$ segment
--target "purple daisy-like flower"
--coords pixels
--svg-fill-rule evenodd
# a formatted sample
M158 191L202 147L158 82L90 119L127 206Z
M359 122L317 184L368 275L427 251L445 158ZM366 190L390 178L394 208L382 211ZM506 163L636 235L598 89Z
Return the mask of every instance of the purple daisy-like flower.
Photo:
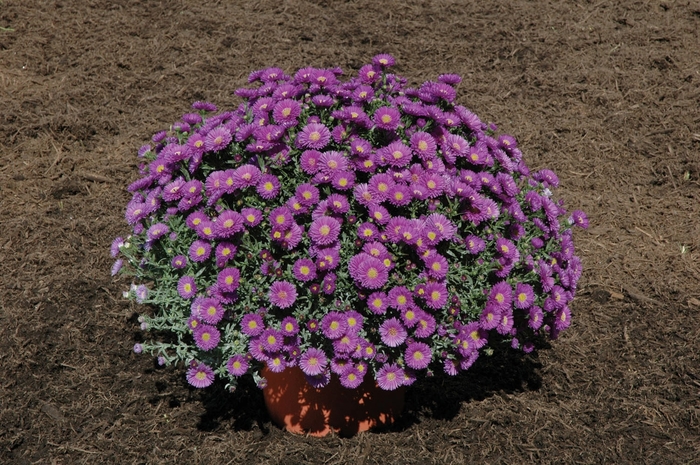
M493 286L490 291L489 296L489 302L493 303L497 308L501 311L505 310L511 307L512 303L512 286L505 281L500 281Z
M435 198L439 196L443 193L444 189L444 181L441 175L434 172L425 172L421 177L419 184L421 186L425 189L425 197L430 198Z
M447 302L448 298L448 293L446 285L443 283L436 283L435 282L426 284L425 289L425 295L426 303L430 308L435 309L442 309Z
M316 278L316 266L312 260L307 258L301 258L294 263L293 269L293 273L295 278L303 282L307 282L312 280Z
M216 261L218 267L223 267L227 262L233 258L237 250L236 246L230 243L226 242L220 242L216 247L215 251L215 255Z
M257 185L256 190L261 197L266 200L270 200L276 197L280 190L280 184L279 180L276 176L269 174L265 174L261 176L261 177Z
M261 334L264 329L264 323L262 317L258 314L246 314L241 321L241 331L248 336L255 337Z
M257 226L262 220L263 216L261 211L255 208L250 207L248 208L243 208L240 213L243 219L244 223L246 227L251 228Z
M415 337L420 338L426 338L431 336L435 332L436 328L436 322L435 318L431 315L423 311L417 310L416 313L416 323L414 333Z
M584 229L587 229L589 225L589 221L588 218L584 212L580 210L574 210L571 215L570 223L580 227Z
M364 373L361 373L356 367L351 367L339 376L339 379L342 386L348 389L355 389L361 385L363 381L364 377Z
M404 371L397 364L384 364L378 371L376 377L377 383L382 390L393 390L397 389L403 385L404 375Z
M206 298L197 299L193 302L192 307L193 313L206 322L215 325L223 318L224 313L224 309L219 300L213 297L204 297Z
M299 331L299 325L297 320L292 316L286 316L282 321L280 325L281 330L282 334L286 337L291 337L296 335Z
M111 257L116 258L120 251L120 249L125 243L124 239L122 237L118 237L116 238L115 238L111 245L110 250Z
M208 259L211 253L212 248L209 242L201 240L195 240L192 244L189 249L189 258L193 261L198 263L204 261Z
M329 142L331 138L331 133L325 125L318 123L310 123L305 126L297 136L296 143L301 148L307 148L319 150L325 147Z
M430 276L436 279L442 279L446 277L448 272L449 266L447 259L443 256L437 253L424 260L424 262L429 275Z
M411 149L400 141L395 141L380 150L381 154L387 160L389 165L396 168L401 168L410 164L411 160Z
M341 313L337 312L330 312L325 315L321 321L321 328L325 336L329 339L333 340L338 339L346 333L347 329L347 321Z
M419 131L414 133L411 137L411 149L423 160L427 160L432 158L435 156L437 148L437 144L434 138L428 133Z
M327 273L323 280L322 285L323 292L327 295L331 295L335 292L337 275L334 273Z
M389 291L388 296L389 306L398 310L403 310L414 304L413 300L412 293L407 287L403 286L396 286Z
M568 306L565 306L561 308L556 312L554 322L555 329L558 331L561 331L569 327L571 323L571 312Z
M318 172L320 168L319 163L319 159L322 155L320 151L314 150L307 150L302 153L300 160L300 165L303 171L310 175L312 175Z
M377 315L385 314L389 305L389 299L386 293L382 292L374 292L368 296L367 300L367 304L371 312Z
M231 133L226 127L222 126L214 129L207 134L205 138L205 150L210 151L218 151L222 150L231 142L232 138Z
M532 306L529 311L528 320L528 327L535 331L539 330L542 327L544 315L542 309L537 306Z
M243 375L247 373L249 366L249 364L247 359L244 355L238 354L229 358L229 359L226 365L227 371L232 375L238 377Z
M384 225L390 220L391 216L387 209L382 206L378 205L369 205L369 215L376 223L380 225Z
M294 303L296 301L297 295L296 287L292 284L286 281L277 281L270 286L268 297L272 304L282 309L291 307Z
M372 117L372 120L375 124L379 128L391 131L397 129L400 123L400 112L395 108L387 106L384 106L377 109Z
M396 184L389 190L388 195L388 201L393 205L398 207L407 205L411 202L412 198L412 193L409 187L401 184Z
M442 146L444 155L446 160L453 164L455 163L457 157L462 157L466 155L469 147L468 142L460 136L455 134L450 134L446 137Z
M477 236L473 235L468 235L464 241L468 252L472 254L477 254L485 250L486 244L484 240Z
M334 193L327 197L328 204L333 212L339 214L344 214L348 212L350 207L347 197L341 194Z
M428 344L420 342L414 342L409 344L404 354L404 359L408 367L418 370L427 368L432 359L432 352Z
M389 347L397 347L403 343L408 335L406 329L401 322L401 321L395 318L391 318L384 321L379 328L379 332L382 342Z
M507 259L511 259L512 260L519 256L519 253L514 243L508 239L502 238L496 239L496 249L499 255Z
M325 353L320 349L311 346L307 351L302 354L299 360L299 367L307 376L318 376L324 373L328 366L328 359Z
M276 373L282 373L287 366L287 362L285 362L284 357L281 353L277 352L273 352L267 359L265 363L266 363L267 367L271 372Z
M314 243L321 245L329 245L337 240L340 232L341 226L337 219L330 217L324 216L314 220L309 227L309 235Z
M213 326L205 324L200 324L193 331L195 343L200 350L208 351L214 349L219 344L221 336L219 330Z
M114 276L119 273L123 266L124 262L122 259L117 259L113 264L111 268L111 276Z
M196 388L205 388L209 386L213 383L215 376L214 371L208 366L202 363L193 364L188 370L186 377L189 384Z
M338 190L345 191L353 188L355 184L355 173L351 171L341 171L334 173L331 182L334 188Z
M230 210L225 210L219 214L214 225L214 232L217 238L228 238L241 231L244 229L244 218L240 213Z
M171 262L171 266L175 269L181 269L186 267L187 265L187 258L183 255L178 255L174 256Z
M348 160L341 152L333 151L327 151L329 152L322 153L318 160L320 172L332 176L336 173L347 171L348 165Z
M363 287L367 289L380 289L388 280L388 269L382 261L365 253L361 253L352 257L349 262L349 271L354 280Z
M234 292L238 288L240 280L240 271L236 268L225 268L218 274L217 279L217 284L222 291L227 292Z
M195 295L197 291L197 287L194 278L186 275L181 277L178 281L177 289L180 296L184 299L191 299Z
M301 107L298 101L291 99L283 99L275 104L272 111L273 117L278 124L285 125L296 121L301 112Z
M534 302L534 298L535 296L533 287L531 285L523 283L517 283L516 286L515 293L514 306L519 309L526 309L530 307Z
M499 307L492 302L486 303L486 305L480 316L479 322L482 329L486 330L490 330L496 328L500 321L500 317L501 311Z
M285 231L289 229L294 222L292 212L285 206L281 206L272 210L269 215L269 220L272 226L276 229L280 231Z
M320 194L319 190L313 185L309 183L305 183L298 185L295 191L295 197L305 206L313 206L319 202Z
M250 164L246 164L235 169L232 174L234 183L234 189L242 189L257 185L262 175L260 169L256 166Z
M275 352L279 351L282 347L284 342L284 338L281 332L273 328L266 328L261 334L259 338L263 346L263 348L269 352Z
M384 68L390 67L395 65L395 59L392 55L388 54L378 54L372 58L372 64L379 67Z
M513 327L514 322L513 318L513 314L511 308L501 312L499 318L499 322L496 328L497 332L502 335L508 335Z
M357 229L357 234L360 239L364 241L371 241L377 239L379 236L379 231L373 223L366 222L359 225Z

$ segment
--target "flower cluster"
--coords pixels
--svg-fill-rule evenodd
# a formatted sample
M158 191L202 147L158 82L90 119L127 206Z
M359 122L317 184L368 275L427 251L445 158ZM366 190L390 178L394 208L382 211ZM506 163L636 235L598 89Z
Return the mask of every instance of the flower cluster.
M236 110L219 112L212 103L196 102L191 111L139 150L141 177L127 188L133 195L124 215L134 231L125 239L117 238L112 246L113 274L128 270L140 281L124 294L154 309L140 317L142 329L171 334L134 347L155 354L161 364L188 363L187 380L195 387L208 387L218 375L234 387L239 377L251 373L262 387L261 367L277 372L298 365L313 386L324 386L334 373L347 388L356 388L368 375L387 391L411 383L420 375L442 370L451 376L470 368L480 354L502 344L530 353L539 337L555 337L571 323L570 307L583 266L574 252L572 225L587 227L588 220L581 210L568 214L552 192L559 180L551 170L529 171L515 138L480 120L473 112L455 102L460 76L448 73L412 89L405 79L388 71L395 61L390 55L378 55L351 79L341 79L341 69L302 68L292 76L275 67L251 73L248 87L235 91L242 101Z

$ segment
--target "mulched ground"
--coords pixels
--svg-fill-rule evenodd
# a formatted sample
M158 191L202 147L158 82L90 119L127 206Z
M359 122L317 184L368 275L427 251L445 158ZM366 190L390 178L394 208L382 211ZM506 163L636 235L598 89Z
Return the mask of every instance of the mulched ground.
M395 463L700 463L700 214L700 5L696 1L506 2L413 1L258 1L4 0L0 2L0 449L0 462L16 464ZM242 388L234 397L217 388L204 392L188 388L181 369L158 369L150 358L130 352L139 333L132 306L120 297L129 282L110 279L109 243L127 230L122 211L129 197L124 187L137 177L136 149L154 134L179 118L194 100L205 99L224 107L238 104L232 93L254 69L277 65L290 72L304 66L340 66L350 73L382 51L398 59L397 72L418 83L451 71L462 75L458 101L518 138L531 168L551 167L559 175L568 208L587 211L592 228L575 233L585 270L573 308L574 324L549 349L527 358L508 353L480 361L468 374L455 379L438 377L416 384L407 394L407 412L391 430L345 438L316 439L287 435L269 422L258 390Z

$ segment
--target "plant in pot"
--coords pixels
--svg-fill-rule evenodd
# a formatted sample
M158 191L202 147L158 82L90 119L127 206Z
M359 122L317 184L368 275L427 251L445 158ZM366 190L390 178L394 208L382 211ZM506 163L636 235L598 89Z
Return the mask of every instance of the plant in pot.
M552 170L529 171L515 138L501 133L455 101L459 75L447 74L414 88L390 70L394 58L380 54L347 80L340 69L302 68L292 76L275 67L251 73L250 86L235 91L243 102L234 110L220 111L211 103L195 102L191 111L139 150L141 177L127 188L133 195L125 210L131 234L112 243L113 273L129 273L136 279L125 295L148 307L140 319L142 329L157 335L148 342L135 344L134 351L153 353L161 364L185 363L187 381L196 388L205 388L219 378L233 391L242 376L252 376L263 391L273 420L292 431L322 435L332 430L348 434L391 422L402 408L401 392L419 377L440 370L452 376L469 369L479 356L503 345L530 353L540 338L554 338L571 323L570 307L583 266L574 252L572 226L587 227L587 218L581 210L568 214L552 192L559 182Z

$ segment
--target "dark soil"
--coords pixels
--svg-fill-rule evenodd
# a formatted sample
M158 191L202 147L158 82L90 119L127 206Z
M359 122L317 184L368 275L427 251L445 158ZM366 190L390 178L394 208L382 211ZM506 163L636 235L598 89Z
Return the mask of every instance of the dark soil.
M276 1L1 0L0 5L0 403L0 462L15 464L403 463L700 463L700 77L700 5L695 1L413 1ZM128 230L122 214L129 197L125 187L137 177L136 150L156 131L166 128L200 98L224 107L238 105L234 92L254 69L278 65L290 73L303 66L341 67L350 73L382 51L397 57L396 72L417 83L451 71L463 75L458 101L518 138L530 167L556 170L568 208L587 211L592 228L575 233L585 270L573 307L574 324L559 340L533 358L507 354L481 360L468 374L455 379L438 377L416 384L407 394L407 412L390 431L317 439L293 436L272 425L256 389L242 389L232 396L219 387L204 392L188 387L181 369L158 369L150 358L130 351L139 336L134 307L120 296L130 282L110 279L109 244Z

